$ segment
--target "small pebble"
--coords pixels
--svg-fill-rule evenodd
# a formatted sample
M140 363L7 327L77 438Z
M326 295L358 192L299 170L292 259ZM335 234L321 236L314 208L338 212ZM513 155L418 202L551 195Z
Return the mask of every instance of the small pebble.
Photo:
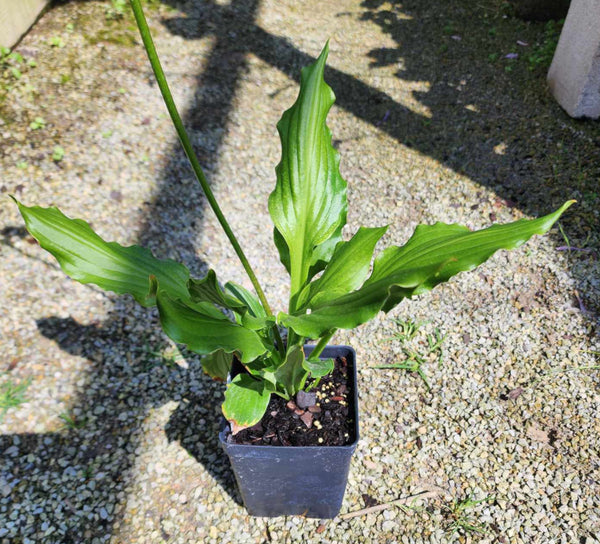
M299 391L296 395L296 402L299 408L305 409L315 405L316 401L316 392L311 392Z

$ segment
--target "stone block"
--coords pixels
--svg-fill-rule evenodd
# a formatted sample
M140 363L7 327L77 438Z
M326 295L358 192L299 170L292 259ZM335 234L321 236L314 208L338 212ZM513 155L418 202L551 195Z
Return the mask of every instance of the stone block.
M572 0L571 4L548 75L548 83L555 98L570 116L578 118L585 117L596 119L600 118L600 0Z
M35 22L42 12L50 2L50 0L0 0L0 46L10 48L14 46Z

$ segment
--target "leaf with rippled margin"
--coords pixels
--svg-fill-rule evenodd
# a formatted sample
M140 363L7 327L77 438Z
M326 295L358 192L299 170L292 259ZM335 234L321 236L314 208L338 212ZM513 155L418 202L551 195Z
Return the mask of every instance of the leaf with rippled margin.
M219 285L216 274L213 269L209 269L205 277L199 280L192 278L189 280L188 285L190 299L194 302L210 302L216 305L236 311L243 310L247 310L247 305L242 301L228 295Z
M155 290L161 325L166 334L175 342L186 344L191 351L203 355L207 355L219 349L229 353L235 353L242 363L248 363L266 353L268 350L261 338L256 332L231 321L225 316L208 303L195 304L173 299L159 284Z
M346 183L339 173L339 156L331 143L331 133L326 124L326 117L335 100L333 92L322 78L328 53L328 43L316 62L302 70L299 96L293 106L285 112L277 126L281 141L282 151L281 162L276 166L277 180L276 186L269 198L269 211L275 225L275 243L279 250L280 257L290 274L291 279L290 306L313 273L320 270L329 259L341 234L341 229L345 223L347 210L346 193Z
M360 287L367 277L376 244L386 231L387 227L370 228L360 227L356 234L348 241L338 243L329 263L326 267L323 274L304 288L298 299L299 307L311 307L339 297Z
M116 293L132 295L137 302L146 307L155 306L155 298L149 294L149 277L153 274L159 281L162 289L175 298L189 298L187 283L189 279L189 271L185 266L170 259L163 260L155 258L149 250L136 245L125 247L115 242L106 242L83 220L69 218L56 207L45 208L37 206L27 207L12 197L24 219L29 232L39 243L41 247L49 252L56 258L64 272L72 278L82 283L92 283L102 288Z
M310 338L317 338L333 328L353 328L371 319L381 310L387 312L404 299L423 293L446 281L459 272L471 270L484 262L498 250L517 248L534 235L546 233L574 201L569 201L556 211L541 218L529 220L525 219L476 231L460 225L439 223L418 226L409 241L403 247L395 246L386 249L376 258L372 274L360 289L332 300L317 301L309 306L310 314L279 314L278 321L291 328L297 333Z

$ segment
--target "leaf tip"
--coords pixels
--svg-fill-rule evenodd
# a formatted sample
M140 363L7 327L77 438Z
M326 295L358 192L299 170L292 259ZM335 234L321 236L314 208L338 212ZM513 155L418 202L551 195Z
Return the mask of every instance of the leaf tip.
M21 203L14 195L10 194L9 193L9 198L13 200L13 201L17 206L19 210L19 212L23 215L24 208L25 209L29 208L28 207Z
M571 199L567 201L557 210L553 213L549 215L553 217L552 223L556 222L563 214L564 212L577 202L575 199Z
M232 414L229 414L227 408L225 401L221 406L222 412L225 418L230 426L232 436L235 435L239 432L251 426L250 424L239 423ZM229 388L230 383L227 387Z
M316 64L318 64L324 69L325 64L329 54L329 49L330 39L328 39L322 49L316 62Z
M228 420L229 424L230 422L231 431L232 435L235 435L241 431L248 427L248 425L241 425L237 423L234 419Z

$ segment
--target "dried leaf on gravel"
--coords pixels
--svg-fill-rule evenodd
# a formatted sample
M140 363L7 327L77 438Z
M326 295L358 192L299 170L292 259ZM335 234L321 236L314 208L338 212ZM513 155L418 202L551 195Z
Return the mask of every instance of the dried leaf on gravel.
M518 398L524 391L525 390L521 387L517 387L509 392L507 396L510 400L514 400Z

